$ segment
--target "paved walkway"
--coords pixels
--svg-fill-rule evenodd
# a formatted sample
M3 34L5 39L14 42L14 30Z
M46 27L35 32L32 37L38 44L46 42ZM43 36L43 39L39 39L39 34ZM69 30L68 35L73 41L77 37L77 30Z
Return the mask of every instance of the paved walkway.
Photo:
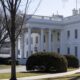
M17 80L38 80L46 78L54 78L58 77L56 78L61 77L73 74L78 73L80 73L80 68L78 69L73 71L61 73L49 74L44 75L36 76L27 77L17 78ZM26 70L22 68L26 68L23 66L21 67L19 67L17 71L19 72L24 71ZM7 79L1 79L4 80L9 80ZM1 69L0 71L1 73ZM21 69L21 70L20 71L20 69ZM4 72L5 72L5 71L4 70Z
M16 68L16 72L26 72L26 67L24 66L17 66ZM0 74L3 73L10 73L11 72L11 68L6 68L8 69L0 69Z

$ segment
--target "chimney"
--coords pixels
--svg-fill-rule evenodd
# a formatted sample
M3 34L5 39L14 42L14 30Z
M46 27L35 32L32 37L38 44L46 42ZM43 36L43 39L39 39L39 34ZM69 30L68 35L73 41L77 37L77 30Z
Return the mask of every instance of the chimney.
M75 8L72 10L73 14L73 15L77 15L78 14L78 10L75 9Z

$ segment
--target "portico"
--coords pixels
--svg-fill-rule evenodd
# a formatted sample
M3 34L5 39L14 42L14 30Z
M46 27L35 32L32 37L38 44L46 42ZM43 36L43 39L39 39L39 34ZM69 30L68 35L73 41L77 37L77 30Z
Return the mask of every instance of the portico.
M51 22L47 23L45 20L47 19L43 19L43 21L41 21L41 19L37 22L36 23L37 19L33 20L32 19L27 23L29 24L26 24L23 28L23 32L21 33L20 46L21 44L20 51L20 56L21 54L20 58L23 59L20 61L23 62L22 60L27 59L30 55L35 53L36 52L41 52L46 51L50 52L55 51L53 52L57 51L57 49L58 47L56 46L60 46L60 42L61 41L57 41L57 37L61 37L59 36L57 36L58 31L60 34L61 30L61 26L59 26L57 22L55 25L52 21L52 24ZM32 35L34 36L36 35L33 35L34 33L37 34L35 40L33 40ZM49 21L48 19L47 21ZM37 38L38 36L38 40ZM58 44L56 43L58 42Z

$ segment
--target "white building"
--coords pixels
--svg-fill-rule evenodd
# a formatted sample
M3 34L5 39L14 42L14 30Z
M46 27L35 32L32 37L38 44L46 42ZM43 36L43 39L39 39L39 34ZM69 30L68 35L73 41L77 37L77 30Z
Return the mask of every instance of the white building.
M64 17L59 15L55 15L51 17L43 16L35 16L37 15L32 16L30 20L26 23L25 23L21 34L19 38L19 42L18 40L19 45L18 50L19 50L17 58L20 64L25 64L25 63L27 59L30 55L35 53L36 52L46 51L53 52L57 52L61 54L71 54L77 56L77 57L80 61L80 13L78 13L78 11L74 9L73 11L73 15L68 17Z

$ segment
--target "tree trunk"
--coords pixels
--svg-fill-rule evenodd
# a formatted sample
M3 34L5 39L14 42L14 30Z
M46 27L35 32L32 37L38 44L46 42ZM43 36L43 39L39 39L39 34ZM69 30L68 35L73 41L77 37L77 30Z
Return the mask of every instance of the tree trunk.
M11 14L11 38L10 36L11 44L11 61L12 59L11 68L11 79L9 80L17 80L16 77L16 62L15 49L15 40L16 42L15 37L15 10L12 9Z
M11 61L12 59L11 66L11 79L9 80L17 80L16 77L16 63L15 50L15 44L14 37L11 41Z

